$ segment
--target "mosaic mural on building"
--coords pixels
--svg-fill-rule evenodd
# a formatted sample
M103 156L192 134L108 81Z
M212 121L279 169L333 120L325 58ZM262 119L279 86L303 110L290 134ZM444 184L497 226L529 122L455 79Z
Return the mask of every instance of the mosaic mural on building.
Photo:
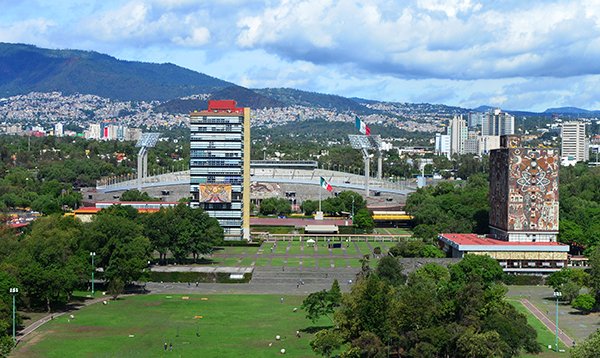
M491 169L490 178L490 225L505 231L519 231L532 232L549 231L553 232L558 231L559 207L558 179L559 163L558 151L552 149L536 149L511 147L493 151L490 160Z
M532 149L516 148L509 150L510 161L509 170L508 221L507 230L512 231L558 231L559 200L558 185L559 158L557 152L552 149Z

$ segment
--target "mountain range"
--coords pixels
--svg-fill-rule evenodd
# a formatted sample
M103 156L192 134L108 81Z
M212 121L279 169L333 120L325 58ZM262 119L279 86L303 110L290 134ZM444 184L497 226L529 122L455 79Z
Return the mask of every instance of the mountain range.
M204 106L206 99L235 99L239 105L254 108L267 108L297 105L335 110L339 112L350 112L358 114L371 114L380 112L366 105L381 102L369 100L283 88L250 89L169 63L161 64L119 60L111 56L91 51L46 49L24 44L0 43L0 97L6 97L33 92L46 92L59 91L66 95L78 93L96 95L117 100L132 101L144 100L148 101L157 100L163 102L156 110L183 113ZM526 116L548 116L555 114L568 116L589 115L598 115L600 111L592 111L573 107L550 108L541 113L505 110L509 113ZM488 110L493 107L483 106L473 109L467 109L441 105L437 105L448 113L466 113L472 110L479 111ZM204 100L180 98L203 94Z

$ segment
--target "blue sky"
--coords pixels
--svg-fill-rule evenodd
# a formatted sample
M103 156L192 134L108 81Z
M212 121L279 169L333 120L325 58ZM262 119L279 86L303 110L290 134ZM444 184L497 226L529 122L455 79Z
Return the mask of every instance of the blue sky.
M155 62L170 62L251 88L288 87L347 96L403 102L426 102L473 107L485 104L510 109L543 110L549 107L574 106L590 109L600 109L600 0L572 1L378 0L272 0L268 1L240 0L205 1L191 0L86 1L0 0L0 42L16 42L32 44L42 47L94 50L122 59Z

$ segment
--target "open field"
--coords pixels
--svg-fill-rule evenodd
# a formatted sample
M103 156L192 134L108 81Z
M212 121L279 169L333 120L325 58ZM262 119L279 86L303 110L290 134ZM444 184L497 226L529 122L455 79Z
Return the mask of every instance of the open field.
M170 355L185 357L275 357L281 348L286 348L286 356L297 357L314 357L309 345L312 334L302 332L299 339L295 334L296 330L302 331L311 327L328 325L329 321L324 319L313 325L301 311L293 312L293 308L301 306L302 296L284 296L284 302L280 304L280 296L270 295L187 295L151 295L127 297L111 302L107 305L97 304L85 308L75 313L75 319L71 320L67 315L60 317L43 326L17 347L14 357L74 357L78 356L111 357L158 357ZM173 351L164 352L164 342L173 344ZM276 335L283 337L280 341L275 340Z

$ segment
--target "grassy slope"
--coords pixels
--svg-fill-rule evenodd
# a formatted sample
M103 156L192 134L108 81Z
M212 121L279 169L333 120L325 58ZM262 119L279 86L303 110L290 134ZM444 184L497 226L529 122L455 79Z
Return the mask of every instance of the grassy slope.
M178 356L193 357L273 357L282 347L287 350L286 356L297 357L310 357L314 356L309 346L310 334L302 333L301 338L295 337L295 332L314 325L299 311L294 313L292 308L301 306L302 297L286 296L282 305L279 296L269 295L207 295L208 301L201 300L201 296L191 295L189 300L183 300L181 295L172 295L170 299L165 295L149 295L125 298L105 305L99 304L88 307L76 313L74 320L68 321L68 317L61 317L42 327L36 337L18 347L14 357L112 357L116 356L139 357L161 356L172 353ZM173 342L174 352L163 352L163 342ZM324 319L316 325L328 325L328 320ZM279 342L274 339L277 334L283 337ZM197 315L202 315L203 319L193 319Z
M528 323L535 329L538 335L537 341L542 345L542 353L538 355L523 354L523 357L539 358L562 357L566 357L568 353L557 353L552 351L548 349L548 345L552 345L554 348L555 335L551 332L534 316L518 301L514 300L508 301L520 312L526 315ZM559 345L560 349L567 349L559 340Z

